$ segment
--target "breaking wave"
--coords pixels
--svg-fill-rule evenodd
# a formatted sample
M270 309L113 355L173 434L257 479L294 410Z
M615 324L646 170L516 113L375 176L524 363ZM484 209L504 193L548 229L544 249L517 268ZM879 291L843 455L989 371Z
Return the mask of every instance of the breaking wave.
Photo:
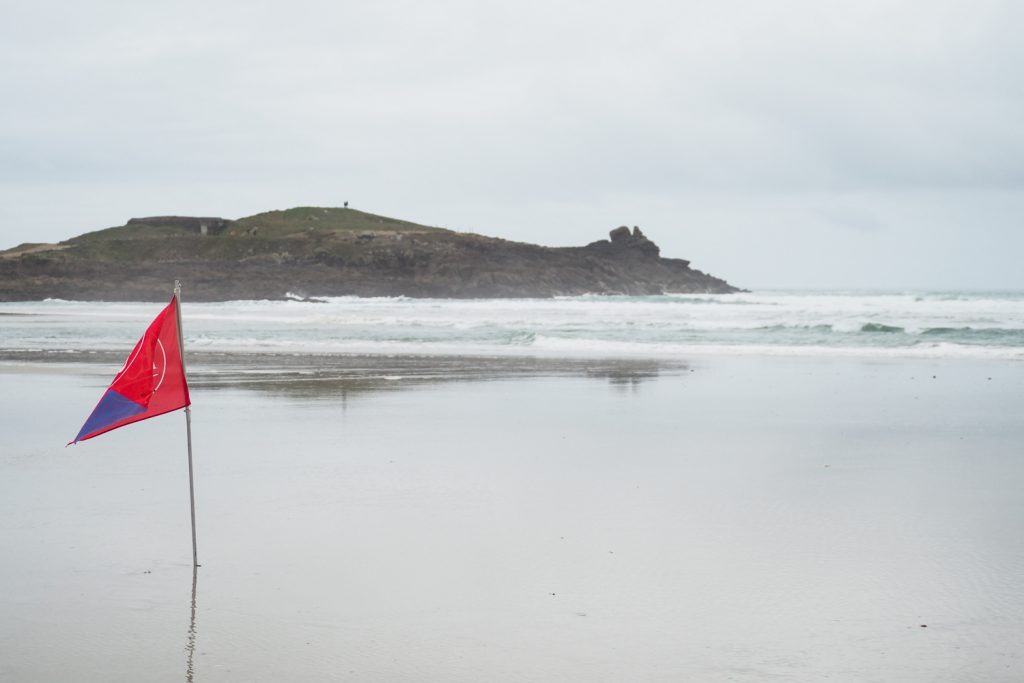
M410 353L583 356L595 355L676 356L699 353L1009 358L1024 359L1024 293L768 292L725 295L669 295L657 297L588 296L522 300L447 300L337 297L305 299L296 295L284 301L243 301L183 304L186 346L197 351L300 353ZM104 303L51 300L0 304L0 351L35 350L49 352L117 349L133 343L157 307L147 303Z

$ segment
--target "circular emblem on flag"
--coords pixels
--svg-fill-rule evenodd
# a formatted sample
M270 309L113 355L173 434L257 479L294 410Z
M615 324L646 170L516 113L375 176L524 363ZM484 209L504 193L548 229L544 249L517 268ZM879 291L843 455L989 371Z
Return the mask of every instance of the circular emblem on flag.
M161 340L156 337L151 361L152 392L158 391L166 375L167 363L167 355ZM140 358L145 339L138 343L124 363L114 380L115 383L133 367ZM139 378L139 372L145 372L140 368L133 376Z
M166 354L162 343L159 338L156 341L156 347L160 354L154 353L152 371L153 369L154 386L153 391L156 392L160 387L166 374L166 367L167 363Z

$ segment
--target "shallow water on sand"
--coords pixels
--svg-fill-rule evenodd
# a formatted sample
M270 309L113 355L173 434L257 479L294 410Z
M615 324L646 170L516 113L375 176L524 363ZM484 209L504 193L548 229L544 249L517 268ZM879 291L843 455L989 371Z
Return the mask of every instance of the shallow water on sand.
M327 377L271 369L257 380L215 367L199 368L193 386L199 556L194 613L183 415L167 415L64 449L110 379L111 368L26 365L1 367L3 445L0 469L0 681L279 681L283 680L432 681L1017 681L1024 679L1024 477L1022 407L1024 368L1015 363L706 358L690 365L528 368L514 372L502 365L436 372L435 360L379 360Z

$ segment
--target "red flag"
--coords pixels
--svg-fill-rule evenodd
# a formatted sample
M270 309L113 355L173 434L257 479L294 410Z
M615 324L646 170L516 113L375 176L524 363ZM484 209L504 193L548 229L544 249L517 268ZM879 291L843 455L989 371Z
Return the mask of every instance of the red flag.
M123 426L189 406L190 401L179 342L176 296L153 321L135 347L72 443L77 443Z

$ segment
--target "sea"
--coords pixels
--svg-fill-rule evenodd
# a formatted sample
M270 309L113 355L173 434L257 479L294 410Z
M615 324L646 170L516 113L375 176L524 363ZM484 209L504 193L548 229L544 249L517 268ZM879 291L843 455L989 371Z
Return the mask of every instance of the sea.
M1024 292L900 291L765 291L724 295L680 294L642 297L588 296L535 299L468 300L352 297L198 303L182 303L186 350L206 352L278 354L384 354L576 357L645 357L670 359L701 354L950 358L1024 360ZM50 299L37 302L0 303L0 354L53 354L118 350L134 342L157 308L153 303L80 302Z

